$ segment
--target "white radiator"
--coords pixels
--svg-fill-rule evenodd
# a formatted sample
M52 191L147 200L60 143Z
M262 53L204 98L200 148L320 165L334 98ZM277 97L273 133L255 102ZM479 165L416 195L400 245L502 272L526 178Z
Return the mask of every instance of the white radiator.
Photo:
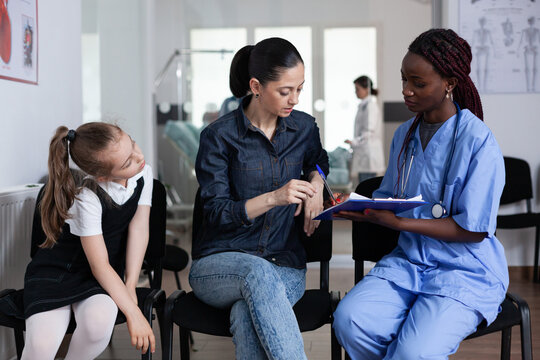
M26 185L11 188L0 191L0 289L12 288L19 289L23 287L23 282L25 270L30 258L30 246L33 216L36 198L41 185ZM0 359L8 359L13 358L16 354L13 333L12 329L0 327Z

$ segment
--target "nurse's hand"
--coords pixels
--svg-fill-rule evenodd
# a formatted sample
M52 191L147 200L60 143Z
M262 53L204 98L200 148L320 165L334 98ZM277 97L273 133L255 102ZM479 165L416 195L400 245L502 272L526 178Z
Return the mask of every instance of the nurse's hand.
M349 198L350 194L346 194L335 192L333 194L336 199L336 201L330 198L328 200L324 201L324 208L326 209L336 205L345 201Z
M399 225L399 218L392 211L386 210L379 210L367 209L362 212L346 211L342 211L335 214L334 213L334 217L339 217L344 218L355 221L365 221L373 223L397 230Z

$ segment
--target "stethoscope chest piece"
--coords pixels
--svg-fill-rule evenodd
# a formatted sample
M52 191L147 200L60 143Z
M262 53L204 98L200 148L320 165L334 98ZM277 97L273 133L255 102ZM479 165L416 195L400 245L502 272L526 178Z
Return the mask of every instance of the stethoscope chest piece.
M438 219L445 215L446 214L446 210L445 209L442 205L442 203L437 203L433 205L431 210L432 216L433 218Z

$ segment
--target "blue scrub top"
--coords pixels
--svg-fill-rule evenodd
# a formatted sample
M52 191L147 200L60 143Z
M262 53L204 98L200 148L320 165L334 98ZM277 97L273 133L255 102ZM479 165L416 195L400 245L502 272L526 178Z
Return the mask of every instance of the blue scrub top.
M460 227L473 232L487 232L487 237L479 243L468 243L448 242L409 232L401 232L397 248L390 254L380 260L370 274L389 280L401 287L419 293L447 296L477 310L490 324L496 317L508 287L508 269L503 247L494 234L499 203L505 181L504 161L499 147L492 133L484 123L467 109L462 109L454 155L451 162L447 179L443 179L446 163L452 144L456 115L447 120L435 134L423 151L421 146L418 127L410 144L406 165L408 171L413 147L415 154L405 192L405 198L420 194L429 204L398 214L403 217L432 219L431 206L439 202L443 186L445 187L443 205L447 211L451 208L451 215ZM388 167L380 188L374 193L373 197L389 197L401 192L401 188L396 185L398 181L398 156L406 134L414 119L410 119L396 130L392 143ZM401 155L400 164L404 161Z

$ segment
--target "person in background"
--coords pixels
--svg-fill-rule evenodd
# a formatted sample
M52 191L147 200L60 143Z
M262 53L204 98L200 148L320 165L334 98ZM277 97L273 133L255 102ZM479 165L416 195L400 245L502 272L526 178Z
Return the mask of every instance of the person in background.
M196 168L204 214L201 229L194 240L192 254L193 262L189 276L191 287L198 298L209 305L220 308L231 308L230 328L235 346L236 358L249 360L264 359L301 360L306 359L302 337L292 307L303 295L305 288L306 256L294 224L294 217L304 211L303 230L310 236L320 222L311 220L323 210L323 181L316 169L316 163L327 173L329 165L327 153L322 147L318 128L312 116L294 109L304 84L304 63L298 51L289 41L279 38L269 38L240 49L233 58L230 75L230 87L234 96L242 99L238 108L209 125L202 132Z
M381 113L377 101L378 90L373 88L373 81L367 76L359 76L354 82L356 96L360 99L354 125L354 137L344 142L349 144L352 150L351 169L350 173L353 184L357 181L360 183L365 180L385 171L386 171L383 147L383 133Z
M136 288L149 237L149 220L153 182L152 168L146 164L141 150L131 137L115 125L99 122L85 123L73 131L61 125L51 140L48 161L49 175L39 207L45 240L34 255L26 270L24 288L24 316L26 320L26 339L22 360L54 359L68 327L73 312L77 324L65 360L93 359L103 352L109 342L119 309L125 315L132 345L144 353L155 350L155 339L152 329L137 304ZM69 167L69 158L88 175L81 187L77 187Z
M495 320L508 287L508 270L503 246L495 236L497 212L505 180L504 160L495 138L483 120L483 112L479 94L469 75L472 56L470 45L452 30L432 29L418 36L410 45L401 65L402 91L406 106L417 115L399 127L393 136L388 167L379 189L374 192L373 198L399 197L408 198L421 194L426 205L395 215L392 211L368 209L362 212L340 212L339 216L356 221L367 221L400 231L397 247L382 259L340 302L334 316L334 328L338 339L352 359L445 359L456 351L461 341L474 331L485 318L488 325Z

